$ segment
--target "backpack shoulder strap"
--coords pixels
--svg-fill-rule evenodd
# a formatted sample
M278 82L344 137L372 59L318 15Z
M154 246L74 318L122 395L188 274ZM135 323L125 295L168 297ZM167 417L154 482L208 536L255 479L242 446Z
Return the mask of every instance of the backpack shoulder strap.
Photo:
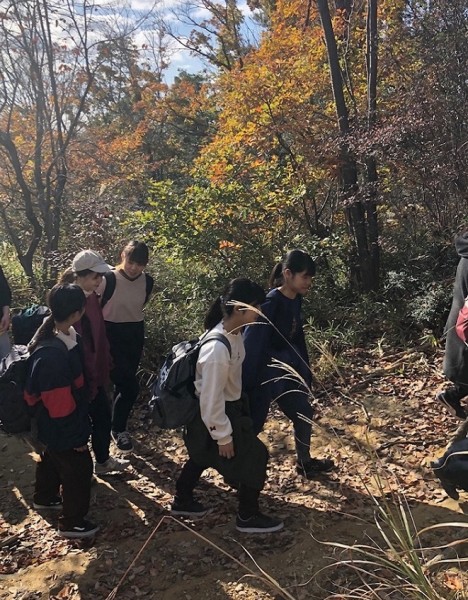
M153 289L154 283L154 279L149 274L145 273L145 280L146 284L145 293L145 299L144 303L145 305L148 301Z
M211 331L207 333L207 334L200 338L200 347L206 343L214 340L222 342L228 350L230 358L232 357L232 352L231 345L229 341L226 336L219 332L215 331Z
M102 295L101 300L101 308L105 306L105 304L109 301L113 294L115 290L116 284L116 278L114 270L110 270L103 274L106 281L106 286Z

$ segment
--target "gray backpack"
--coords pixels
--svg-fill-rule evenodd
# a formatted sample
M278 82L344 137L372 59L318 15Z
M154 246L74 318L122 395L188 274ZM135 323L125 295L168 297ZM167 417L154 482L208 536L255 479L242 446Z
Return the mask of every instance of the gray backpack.
M171 352L165 359L159 372L158 376L151 389L150 414L154 424L163 429L170 429L185 426L193 420L199 409L199 401L195 394L195 388L194 383L196 371L196 366L201 346L212 340L217 340L223 343L231 354L231 348L228 338L219 332L212 331L197 339L181 342L173 347Z

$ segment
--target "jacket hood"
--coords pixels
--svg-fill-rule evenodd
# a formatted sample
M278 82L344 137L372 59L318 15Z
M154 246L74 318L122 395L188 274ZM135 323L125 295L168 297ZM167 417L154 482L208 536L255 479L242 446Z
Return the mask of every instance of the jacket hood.
M457 252L459 256L464 258L468 258L468 231L463 233L463 234L456 238L455 243L455 247Z

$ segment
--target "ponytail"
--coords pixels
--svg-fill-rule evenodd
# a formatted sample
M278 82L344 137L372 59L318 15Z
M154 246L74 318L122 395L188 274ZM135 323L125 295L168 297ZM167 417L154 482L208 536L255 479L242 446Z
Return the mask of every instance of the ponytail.
M230 281L222 293L212 304L207 313L204 322L205 329L211 329L217 325L224 317L232 314L235 307L233 303L237 301L246 304L256 306L262 304L265 300L265 292L259 285L247 278L237 278Z
M270 275L269 282L269 287L272 288L279 287L284 283L283 270L283 262L278 262L273 269Z
M213 302L208 311L205 317L204 324L205 329L209 330L216 326L222 319L224 315L223 316L222 301L222 297L218 295L218 298Z
M55 322L54 318L51 313L43 322L34 335L32 339L28 345L29 352L32 352L38 345L41 341L53 338L54 336Z
M69 267L62 273L57 283L61 285L66 284L71 284L75 283L76 279L76 274L74 270L70 267Z

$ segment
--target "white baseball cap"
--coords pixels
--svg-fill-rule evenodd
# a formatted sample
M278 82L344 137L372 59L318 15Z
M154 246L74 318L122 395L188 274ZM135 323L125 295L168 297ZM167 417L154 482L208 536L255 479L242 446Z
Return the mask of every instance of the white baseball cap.
M72 262L72 267L73 271L77 272L86 270L90 270L97 273L104 273L112 269L107 263L106 263L101 255L93 250L87 249L79 252L74 258Z

